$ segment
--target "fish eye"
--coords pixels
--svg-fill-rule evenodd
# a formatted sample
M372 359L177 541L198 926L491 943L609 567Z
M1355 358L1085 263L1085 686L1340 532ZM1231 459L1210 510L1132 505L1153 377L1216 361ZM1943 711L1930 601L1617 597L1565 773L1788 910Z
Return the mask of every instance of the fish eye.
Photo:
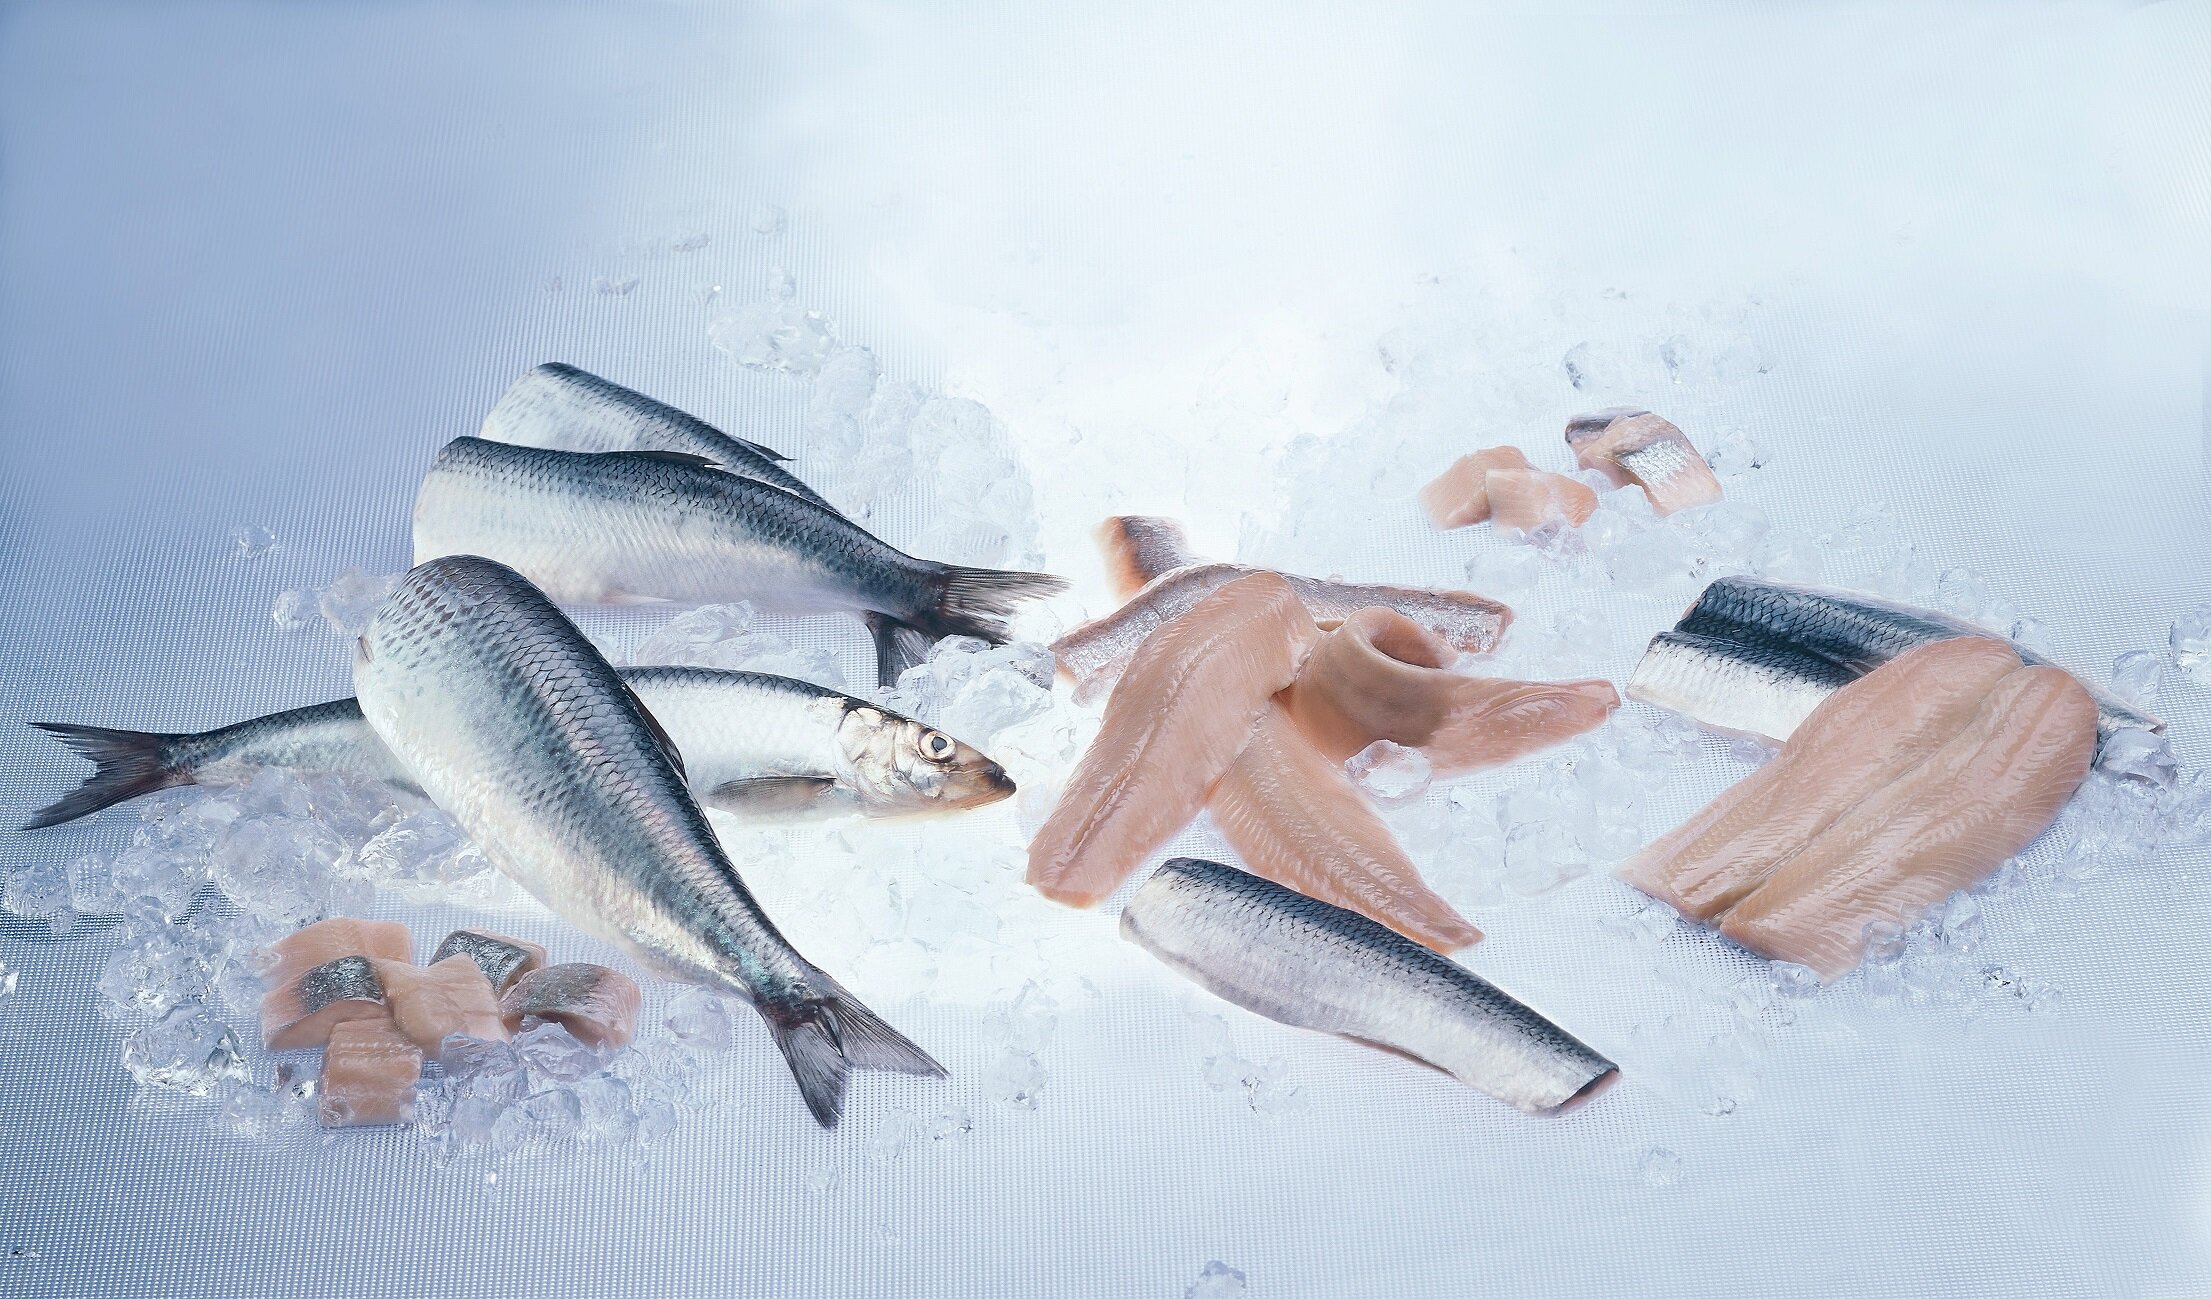
M950 757L955 749L955 742L941 732L929 731L921 737L920 746L925 756L934 760L940 760Z

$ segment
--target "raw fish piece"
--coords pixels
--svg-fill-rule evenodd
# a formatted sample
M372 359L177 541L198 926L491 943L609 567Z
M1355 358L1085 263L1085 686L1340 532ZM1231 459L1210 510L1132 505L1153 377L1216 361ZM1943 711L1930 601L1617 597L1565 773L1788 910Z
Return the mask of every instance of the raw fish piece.
M1491 470L1484 479L1492 523L1498 528L1529 531L1554 521L1578 528L1595 512L1598 503L1596 493L1585 484L1563 475L1534 470Z
M1681 713L1718 732L1761 738L1777 744L1787 740L1820 703L1859 677L1861 673L1787 644L1759 641L1736 641L1671 630L1653 638L1632 675L1626 692L1629 698Z
M1721 499L1722 488L1705 460L1677 425L1645 410L1621 407L1577 417L1568 423L1565 436L1583 467L1599 471L1620 486L1641 485L1655 513L1661 516Z
M1366 918L1218 863L1180 857L1166 863L1139 889L1121 915L1120 931L1182 974L1239 1006L1285 1024L1333 1033L1411 1055L1516 1108L1532 1113L1549 1112L1594 1093L1618 1072L1615 1065L1494 985Z
M1059 668L1075 682L1074 698L1089 703L1111 691L1136 650L1145 640L1224 585L1263 570L1240 565L1208 563L1175 568L1155 577L1114 613L1072 629L1052 645ZM1362 608L1378 606L1393 609L1436 633L1456 650L1483 654L1494 648L1513 615L1507 606L1472 593L1425 588L1336 582L1278 573L1294 590L1315 622L1330 627Z
M1385 608L1361 610L1321 638L1281 702L1319 751L1340 762L1381 739L1423 750L1438 773L1457 772L1504 763L1594 729L1619 705L1618 695L1608 682L1598 680L1540 683L1469 676L1447 670L1457 657L1452 648L1410 620Z
M433 965L455 955L464 955L476 964L491 985L495 994L504 995L518 978L545 965L547 960L546 949L540 945L489 931L477 930L459 930L451 933L439 944L432 957Z
M389 992L380 975L384 962L362 955L347 955L308 970L293 981L277 986L261 999L262 1045L271 1050L291 1050L323 1046L338 1025L357 1019L380 1019L389 1017Z
M405 925L397 922L338 917L313 923L273 943L260 954L259 972L265 986L277 989L295 982L309 970L345 956L360 956L405 962L412 959L412 937Z
M344 1127L412 1122L414 1103L425 1052L386 1018L351 1020L331 1032L322 1065L317 1112L322 1127Z
M1507 445L1480 450L1461 457L1419 492L1419 500L1438 528L1452 529L1485 521L1492 516L1485 476L1492 470L1526 470L1532 467L1519 448Z
M1693 918L1706 922L1735 904L1853 807L1920 764L1963 730L1998 683L2020 668L2019 658L2002 641L1962 638L1919 646L1826 698L1797 730L1778 756L1730 788L1683 824L1631 857L1617 872L1621 879Z
M1028 880L1049 898L1085 907L1104 899L1155 848L1197 814L1213 784L1236 758L1256 718L1270 707L1270 697L1290 684L1317 634L1310 616L1286 580L1264 571L1232 581L1142 644L1108 702L1100 733L1082 756L1058 802L1030 844Z
M627 1046L634 1039L641 995L637 984L626 975L601 965L570 962L525 973L501 998L501 1007L509 1032L520 1032L526 1016L558 1023L579 1041L594 1048Z
M1747 576L1734 576L1713 580L1676 625L1675 632L1751 646L1775 646L1791 654L1821 659L1852 680L1908 649L1930 641L1965 636L1987 637L1989 631L1963 619L1862 594L1793 585ZM2104 735L2130 728L2162 733L2165 722L2084 681L2099 708L2099 731ZM2013 648L2030 667L2049 661L2016 643ZM1637 683L1631 681L1628 696L1641 699ZM1768 736L1786 740L1786 732Z
M1477 942L1482 934L1431 888L1339 764L1315 750L1279 705L1269 707L1255 723L1241 753L1213 789L1209 804L1215 823L1249 870L1307 895L1356 911L1440 952Z
M500 1011L499 1002L481 968L467 955L452 955L425 968L387 961L376 962L376 971L387 990L392 1019L400 1031L426 1053L437 1053L447 1035L460 1034L481 1039L505 1041L510 1037Z
M1721 924L1721 933L1762 956L1806 965L1828 981L1854 968L1863 957L1866 925L1876 920L1908 925L1925 907L1983 879L2047 828L2087 774L2096 748L2096 703L2071 676L2051 666L2023 667L2000 681L1965 728L1928 758L1845 813L1733 908Z
M1189 548L1187 538L1179 522L1163 516L1112 516L1103 521L1095 532L1106 562L1113 593L1125 601L1160 573L1200 562Z

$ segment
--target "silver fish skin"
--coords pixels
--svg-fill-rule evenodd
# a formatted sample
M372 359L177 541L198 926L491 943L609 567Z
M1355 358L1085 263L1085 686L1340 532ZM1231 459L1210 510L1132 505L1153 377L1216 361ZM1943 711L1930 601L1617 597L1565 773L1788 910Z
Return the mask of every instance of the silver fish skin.
M1347 1036L1406 1052L1519 1109L1533 1114L1551 1111L1595 1091L1618 1073L1615 1065L1526 1006L1454 962L1362 916L1219 863L1182 857L1163 864L1132 897L1121 915L1121 934L1222 998L1284 1024Z
M772 485L834 512L834 507L781 464L789 458L758 443L734 437L684 411L572 365L555 362L536 366L512 383L485 418L479 433L484 439L528 447L587 452L632 451L669 452L700 457L729 472Z
M1092 702L1111 691L1137 647L1162 627L1232 580L1263 570L1241 564L1205 563L1170 570L1153 578L1115 612L1072 629L1051 646L1060 667L1074 679L1077 702ZM1339 582L1281 573L1316 621L1331 625L1366 607L1388 607L1431 630L1463 653L1484 653L1494 648L1513 616L1508 606L1468 592L1388 585Z
M676 743L694 794L705 804L734 814L777 819L854 812L871 818L942 813L987 805L1010 795L1015 787L1003 768L970 745L880 705L804 681L754 672L658 665L620 670L620 675ZM345 699L276 713L202 733L163 734L56 723L35 723L95 762L95 770L78 789L33 816L24 829L58 824L157 789L190 784L242 784L260 769L335 773L420 794L411 776L369 728L355 699Z
M1859 673L1781 644L1758 642L1746 643L1669 630L1652 639L1624 691L1628 697L1688 716L1712 730L1781 742L1833 691L1857 678Z
M850 1072L855 1067L942 1076L941 1066L863 1006L785 940L728 861L685 784L665 736L590 642L512 568L477 556L447 556L416 567L387 600L356 645L355 682L363 713L379 736L435 802L463 826L495 866L556 912L663 975L745 997L763 1017L818 1122L835 1126Z
M550 451L463 437L441 449L418 490L413 518L416 563L451 554L478 554L510 565L557 601L589 604L666 600L701 603L749 600L762 608L795 613L847 612L864 617L877 641L880 672L893 679L916 649L896 633L906 629L927 638L963 633L1001 644L1009 635L1005 620L1022 602L1058 593L1067 583L1055 576L948 565L905 555L841 516L767 485L723 472L637 454Z
M1827 661L1856 679L1916 645L1963 636L2004 637L1963 619L1863 594L1788 584L1743 575L1713 580L1676 625L1675 632L1746 645L1773 646ZM2085 680L2081 682L2098 705L2100 737L2128 727L2161 734L2166 723ZM2030 666L2048 664L2047 659L2013 642L2023 662ZM1787 734L1768 737L1785 741Z

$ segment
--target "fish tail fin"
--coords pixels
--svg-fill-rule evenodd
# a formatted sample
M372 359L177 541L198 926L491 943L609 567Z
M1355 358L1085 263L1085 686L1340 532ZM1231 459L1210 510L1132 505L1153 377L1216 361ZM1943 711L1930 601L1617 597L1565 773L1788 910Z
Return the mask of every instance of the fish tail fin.
M78 788L34 814L22 829L44 828L71 821L107 807L161 789L195 782L191 774L170 764L167 747L179 736L63 723L33 722L33 726L50 734L96 765L94 770Z
M943 1067L832 982L827 980L828 992L805 1003L788 1019L771 1014L766 1021L811 1113L824 1128L837 1127L851 1070L855 1067L942 1077Z
M914 623L937 636L961 634L976 636L994 643L1003 643L1010 635L1006 619L1022 603L1059 594L1069 588L1066 579L1048 574L943 565L937 579L935 608Z
M880 613L870 612L863 616L875 648L878 684L886 687L894 685L903 671L925 660L934 638L924 630Z

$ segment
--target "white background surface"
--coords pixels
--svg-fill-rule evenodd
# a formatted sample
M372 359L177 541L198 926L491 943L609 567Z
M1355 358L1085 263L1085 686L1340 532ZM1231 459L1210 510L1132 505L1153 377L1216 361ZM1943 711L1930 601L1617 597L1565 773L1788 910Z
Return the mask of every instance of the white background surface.
M1103 604L1086 530L1109 507L1180 511L1216 553L1298 496L1273 467L1298 435L1357 436L1399 383L1375 359L1393 330L1461 355L1468 446L1507 435L1537 446L1578 406L1556 359L1587 335L1647 346L1712 312L1756 339L1772 373L1663 395L1689 427L1746 426L1774 453L1755 498L1781 523L1816 533L1868 500L1890 501L1923 554L1971 567L2048 624L2059 659L2094 673L2204 596L2211 23L2203 6L1802 10L1652 7L1357 15L1297 7L1129 8L1079 19L983 6L927 16L814 5L11 5L0 14L0 814L13 821L75 775L25 718L191 729L345 692L349 659L337 637L276 631L266 613L278 590L406 563L405 509L421 466L528 363L565 358L802 456L803 385L741 370L706 344L702 285L750 301L774 265L892 372L987 402L1021 442L1035 478L1046 562ZM835 1136L807 1125L767 1049L731 1057L724 1106L641 1169L610 1160L495 1188L433 1168L407 1133L271 1152L135 1106L90 986L108 947L0 929L24 989L0 1007L0 1252L0 1294L1177 1296L1212 1257L1246 1270L1253 1295L1675 1294L2186 1295L2211 1292L2211 1156L2200 1081L2211 1056L2202 860L2168 857L2067 898L1992 907L1990 952L2062 987L2058 1012L1963 1023L1927 1013L1775 1035L1755 1102L1721 1122L1667 1093L1664 1025L1690 995L1596 923L1631 903L1603 878L1477 920L1492 935L1468 959L1622 1061L1632 1085L1559 1122L1532 1122L1392 1059L1236 1020L1246 1053L1286 1059L1311 1108L1285 1124L1201 1085L1178 984L1137 955L1095 973L1105 998L1064 1009L1041 1109L1008 1116L956 1076L979 1117L971 1139L877 1168L863 1149L896 1089L865 1088ZM860 989L968 1078L986 1059L980 1009ZM1452 541L1400 523L1340 564L1376 576L1457 563ZM115 843L126 818L0 843L9 865ZM2182 755L2202 759L2205 697L2191 686L2166 706ZM284 549L251 568L225 559L230 527L269 525ZM1682 980L1737 959L1685 936L1660 954ZM1654 1143L1684 1156L1677 1186L1645 1186L1636 1161ZM786 235L751 233L759 202L791 207Z

